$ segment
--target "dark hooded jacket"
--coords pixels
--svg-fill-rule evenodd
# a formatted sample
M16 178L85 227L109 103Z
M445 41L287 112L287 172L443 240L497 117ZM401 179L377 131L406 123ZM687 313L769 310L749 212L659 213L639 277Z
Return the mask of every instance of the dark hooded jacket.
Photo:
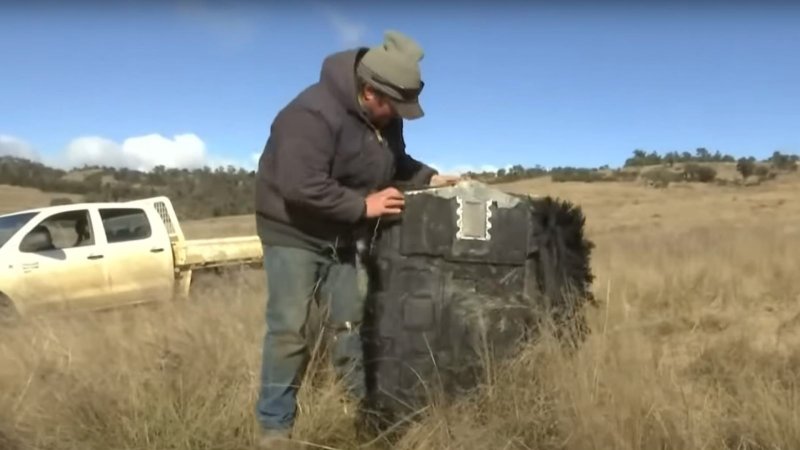
M348 246L365 223L365 197L370 193L399 181L414 184L427 184L436 171L406 154L401 118L379 132L372 127L358 101L355 73L356 63L367 49L355 49L329 55L323 62L319 81L305 89L278 113L271 126L270 134L259 162L256 184L256 217L258 232L263 244L293 246L318 250L331 245Z

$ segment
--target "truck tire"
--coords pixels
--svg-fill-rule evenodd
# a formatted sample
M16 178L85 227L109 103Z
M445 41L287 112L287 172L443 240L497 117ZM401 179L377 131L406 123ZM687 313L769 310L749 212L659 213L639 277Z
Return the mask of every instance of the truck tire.
M524 342L536 335L541 321L550 319L557 323L558 335L573 346L579 344L588 331L582 315L582 305L591 297L589 289L593 278L589 265L589 258L593 244L583 237L584 218L579 207L550 198L536 199L526 196L507 194L471 180L453 187L407 192L403 219L379 225L367 257L370 273L369 297L364 337L368 392L361 413L361 429L371 434L385 431L413 418L414 414L433 402L447 401L468 394L484 379L484 361L512 357Z

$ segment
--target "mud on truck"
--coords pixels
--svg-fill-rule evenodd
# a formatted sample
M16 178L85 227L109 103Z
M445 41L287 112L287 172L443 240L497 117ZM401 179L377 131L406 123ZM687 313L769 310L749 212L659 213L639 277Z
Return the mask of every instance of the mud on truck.
M154 301L165 301L188 297L193 272L242 265L259 265L262 259L262 248L257 236L186 240L171 202L167 197L154 197L130 202L69 204L20 211L0 216L0 318L11 319L19 316L44 312L62 312L85 309L94 310Z

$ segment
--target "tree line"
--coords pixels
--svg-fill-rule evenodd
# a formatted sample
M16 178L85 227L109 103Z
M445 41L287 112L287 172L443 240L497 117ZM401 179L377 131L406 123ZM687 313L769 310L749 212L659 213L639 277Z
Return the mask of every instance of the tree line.
M253 213L255 188L255 172L231 166L214 168L178 169L159 166L149 172L104 166L85 166L68 171L21 158L6 156L0 158L0 184L34 188L46 192L82 195L86 201L121 201L163 195L171 198L180 217L186 219L193 219ZM744 180L754 176L761 180L772 179L778 172L797 171L799 156L776 152L760 162L754 157L735 158L717 151L712 153L702 147L693 152L671 152L661 155L656 152L637 149L621 168L600 167L596 168L574 167L545 168L541 166L527 167L517 165L491 172L469 172L466 176L489 183L500 183L549 176L555 182L582 182L633 181L644 178L657 185L666 185L672 182L710 182L716 179L716 170L702 163L726 162L735 164ZM638 171L647 166L661 166L658 170ZM64 203L67 199L55 199L54 203Z
M737 170L745 179L755 175L761 180L774 178L778 172L789 172L797 170L800 159L797 154L786 154L776 151L769 157L760 161L751 156L738 158L718 151L712 152L702 147L696 149L694 153L672 151L662 155L657 152L638 149L634 150L632 156L626 159L622 167L613 169L606 165L597 168L575 167L561 167L545 168L539 165L527 168L520 165L500 169L496 171L472 172L467 173L473 178L489 183L504 183L526 179L549 176L553 182L591 182L614 181L634 181L642 177L646 178L654 176L648 172L641 172L637 169L655 166L660 166L666 169L675 168L680 164L681 169L654 171L663 174L668 173L672 182L684 181L710 182L716 180L716 170L705 164L714 163L736 163Z
M40 163L14 157L0 157L0 183L38 189L46 192L82 195L86 201L123 201L162 195L170 197L180 217L184 219L194 219L251 213L253 209L255 186L255 172L231 166L212 169L208 167L196 169L176 169L159 166L148 172L104 166L86 166L70 171L52 168ZM65 203L67 199L57 198L53 203Z

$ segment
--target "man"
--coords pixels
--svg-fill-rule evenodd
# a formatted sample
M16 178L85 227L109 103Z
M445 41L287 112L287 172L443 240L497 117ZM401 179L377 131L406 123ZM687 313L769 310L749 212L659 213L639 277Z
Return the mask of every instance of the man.
M423 86L419 65L424 53L414 41L400 33L388 31L382 45L338 52L328 56L323 62L319 81L305 89L278 113L272 124L269 137L259 163L256 194L257 228L264 247L264 264L268 279L267 331L263 345L261 384L255 413L263 429L262 446L270 446L278 439L288 438L296 416L296 394L308 349L304 334L310 303L315 295L321 295L330 311L325 327L333 333L332 357L337 373L344 381L350 395L360 401L365 393L361 340L359 334L365 299L358 286L356 260L357 233L368 221L402 212L403 194L389 185L399 181L420 185L449 184L458 178L439 175L435 170L406 154L403 136L403 119L417 119L424 115L418 99Z

